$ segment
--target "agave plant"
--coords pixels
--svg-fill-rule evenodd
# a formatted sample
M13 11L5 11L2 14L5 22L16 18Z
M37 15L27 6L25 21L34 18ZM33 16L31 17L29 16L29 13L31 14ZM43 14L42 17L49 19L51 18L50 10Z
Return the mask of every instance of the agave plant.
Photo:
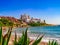
M8 31L3 37L2 31L2 27L0 27L0 45L8 45L10 38L12 30L10 27Z
M58 45L58 42L53 40L54 41L50 41L49 40L48 45Z
M14 45L28 45L29 43L29 38L27 36L27 31L28 27L25 32L23 31L22 35L18 40L17 42L17 36L15 31L15 38Z
M38 45L38 43L40 43L43 37L43 34L38 40L39 35L33 44L31 45Z
M28 27L25 32L22 33L22 35L18 40L17 42L17 36L15 31L15 38L14 45L29 45L31 43L29 37L28 39L27 33ZM38 45L39 41L40 43L43 37L42 35L41 37L36 39L34 43L31 45Z

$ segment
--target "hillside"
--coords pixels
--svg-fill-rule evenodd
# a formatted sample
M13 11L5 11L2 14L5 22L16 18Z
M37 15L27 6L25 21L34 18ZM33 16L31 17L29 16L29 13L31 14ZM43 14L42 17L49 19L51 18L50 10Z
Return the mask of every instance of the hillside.
M5 16L0 16L0 23L3 23L2 24L2 26L7 26L18 27L23 27L28 25L24 22L22 21L21 21L18 19L13 17ZM11 25L10 26L10 24L11 24ZM0 24L0 25L1 25L1 24Z

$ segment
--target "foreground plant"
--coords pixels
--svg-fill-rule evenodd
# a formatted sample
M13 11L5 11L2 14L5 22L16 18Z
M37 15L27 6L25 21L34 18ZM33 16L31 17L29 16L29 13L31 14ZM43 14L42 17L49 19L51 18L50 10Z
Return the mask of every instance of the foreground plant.
M17 40L17 35L15 31L15 36L14 45L29 45L31 42L27 35L27 33L28 27L25 32L23 32L21 37L18 39ZM8 45L11 35L12 31L12 28L9 28L8 32L3 36L2 31L2 27L0 27L0 45ZM32 45L38 45L41 41L43 37L42 35L39 39L39 35L35 41L34 41ZM52 40L54 41L49 41L48 45L58 45L57 41L56 41Z
M25 32L22 33L22 35L18 40L17 42L17 36L15 31L15 38L14 45L29 45L29 38L27 36L27 31L28 27Z
M32 45L38 45L38 43L40 43L43 37L42 35L38 40L38 37Z
M48 45L58 45L58 42L53 40L54 41L49 41Z
M17 42L17 36L15 31L15 38L14 45L29 45L31 43L29 37L28 39L27 33L28 27L25 32L22 33L22 35L18 40ZM34 43L31 45L38 45L38 43L40 43L43 37L42 35L41 37L36 39Z
M12 30L10 27L8 31L3 37L2 31L2 27L0 27L0 45L8 45L10 38Z

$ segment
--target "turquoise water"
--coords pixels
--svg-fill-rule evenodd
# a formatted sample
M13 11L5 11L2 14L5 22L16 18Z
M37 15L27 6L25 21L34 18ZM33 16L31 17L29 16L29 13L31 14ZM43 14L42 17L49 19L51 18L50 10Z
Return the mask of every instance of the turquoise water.
M44 26L40 27L30 27L28 28L28 32L35 34L43 34L48 37L53 37L60 38L60 26ZM17 29L13 29L16 30L17 33L19 33L27 28L15 28Z

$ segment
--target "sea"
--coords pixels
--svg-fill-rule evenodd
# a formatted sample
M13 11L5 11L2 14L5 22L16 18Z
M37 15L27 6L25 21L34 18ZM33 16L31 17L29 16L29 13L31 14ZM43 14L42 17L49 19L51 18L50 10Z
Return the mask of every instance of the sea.
M29 33L38 34L44 34L45 36L49 36L53 37L60 38L60 26L41 26L39 27L28 27L28 31ZM16 30L17 33L20 33L26 30L26 28L16 28L12 30Z
M57 26L44 26L32 27L28 27L28 32L29 36L34 37L38 37L38 35L44 35L43 39L44 38L45 39L54 40L58 40L60 43L60 25L55 25ZM17 28L13 29L14 31L12 32L17 31L15 32L19 34L26 30L26 28L25 28Z

